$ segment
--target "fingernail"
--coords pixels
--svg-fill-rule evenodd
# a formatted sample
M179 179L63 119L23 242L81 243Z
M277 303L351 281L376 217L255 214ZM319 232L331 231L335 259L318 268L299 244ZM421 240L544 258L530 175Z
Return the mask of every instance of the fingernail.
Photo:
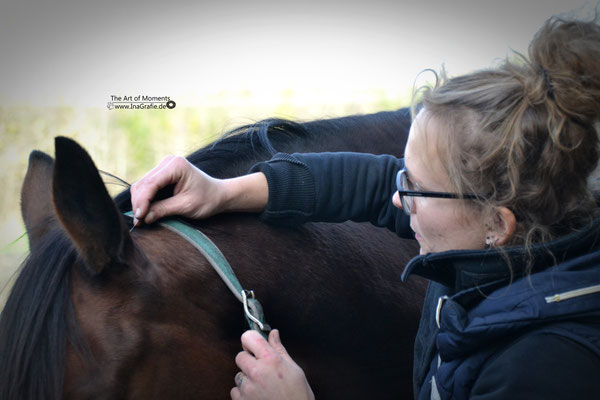
M136 217L134 218L139 218L140 214L140 208L137 208L134 215Z
M155 213L152 211L151 211L147 214L146 219L146 221L153 222L155 218Z
M276 343L281 344L280 335L279 337L279 332L277 329L273 331L274 337L274 339Z

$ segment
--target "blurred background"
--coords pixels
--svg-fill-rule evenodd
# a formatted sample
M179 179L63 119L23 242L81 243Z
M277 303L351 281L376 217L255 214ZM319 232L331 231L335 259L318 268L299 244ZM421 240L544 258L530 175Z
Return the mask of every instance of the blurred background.
M596 3L582 0L475 0L471 1L337 0L252 0L205 0L201 1L117 0L98 1L76 0L3 0L0 4L0 183L0 290L5 287L29 249L19 210L20 187L26 172L28 155L34 148L53 155L53 138L58 135L73 137L89 151L98 167L132 183L168 154L185 155L219 137L229 129L272 116L308 120L395 109L409 104L411 91L420 70L444 66L451 76L490 66L514 50L524 53L534 33L548 17L557 14L590 16ZM167 97L177 104L173 109L116 109L131 96ZM6 289L0 293L0 305L7 294ZM112 194L122 189L110 186Z

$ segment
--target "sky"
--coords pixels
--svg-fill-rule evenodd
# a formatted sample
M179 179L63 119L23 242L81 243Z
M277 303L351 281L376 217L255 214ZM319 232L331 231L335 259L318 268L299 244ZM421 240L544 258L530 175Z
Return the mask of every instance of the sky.
M199 105L207 95L221 92L246 90L259 98L284 90L315 95L341 102L350 92L377 88L393 94L412 86L419 71L444 65L451 76L489 66L498 58L505 57L512 49L524 52L534 33L549 16L574 10L583 15L595 7L593 2L582 0L482 0L476 1L332 0L253 0L168 1L158 0L45 0L1 0L0 8L0 105L65 105L75 107L105 107L111 96L168 96L187 106Z

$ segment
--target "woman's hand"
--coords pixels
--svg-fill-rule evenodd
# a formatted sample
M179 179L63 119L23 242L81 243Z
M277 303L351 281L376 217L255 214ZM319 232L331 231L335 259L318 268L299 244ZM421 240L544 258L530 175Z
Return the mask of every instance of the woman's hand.
M242 336L242 345L245 350L238 354L235 360L241 371L235 378L236 387L231 390L231 400L243 399L248 400L279 400L283 399L290 400L314 400L314 396L303 371L291 358L281 343L278 330L274 330L270 333L268 343L257 331L247 331Z
M264 174L258 173L230 179L218 179L211 177L194 166L182 157L169 156L137 182L130 187L132 207L135 218L135 225L139 220L149 224L160 218L172 215L180 215L193 219L205 218L224 211L249 211L258 212L263 210L268 200L268 186ZM174 185L173 196L159 201L151 202L158 191L169 185Z

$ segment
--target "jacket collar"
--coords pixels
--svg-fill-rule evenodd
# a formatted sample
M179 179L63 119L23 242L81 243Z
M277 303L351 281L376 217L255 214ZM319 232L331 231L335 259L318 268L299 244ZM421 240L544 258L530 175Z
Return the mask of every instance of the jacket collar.
M600 216L589 225L583 229L552 241L531 246L529 253L524 246L508 247L502 252L495 249L477 250L454 250L417 256L408 263L402 275L402 281L407 281L410 275L414 274L439 283L449 288L454 293L478 286L486 285L495 282L503 282L516 279L525 275L528 260L532 260L532 272L536 272L568 260L589 251L600 247Z

